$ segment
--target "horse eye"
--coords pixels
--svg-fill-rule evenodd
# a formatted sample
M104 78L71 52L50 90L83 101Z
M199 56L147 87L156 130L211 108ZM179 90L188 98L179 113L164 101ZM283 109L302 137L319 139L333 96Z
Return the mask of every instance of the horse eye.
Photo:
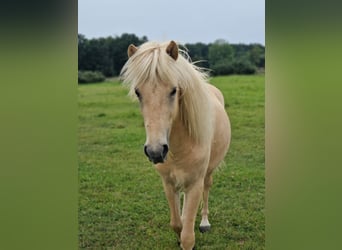
M176 94L177 90L177 89L178 88L174 87L171 92L170 95L172 97Z
M138 89L135 89L135 93L138 98L140 98L140 93Z

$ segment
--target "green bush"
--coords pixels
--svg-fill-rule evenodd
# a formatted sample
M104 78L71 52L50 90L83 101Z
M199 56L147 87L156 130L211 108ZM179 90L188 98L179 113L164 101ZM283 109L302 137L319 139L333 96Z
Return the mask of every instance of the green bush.
M249 60L243 59L239 60L236 60L232 62L223 60L211 66L212 74L216 76L219 75L227 75L236 74L243 75L243 74L247 75L251 74L255 74L257 70L256 66L252 64Z
M105 76L100 72L96 71L78 71L78 83L82 84L87 83L91 83L102 82L105 80Z
M256 68L250 61L246 60L239 60L234 62L233 63L233 70L235 74L255 74L256 72Z
M212 66L211 67L211 68L213 75L229 75L234 73L234 69L232 64L227 62L220 62Z

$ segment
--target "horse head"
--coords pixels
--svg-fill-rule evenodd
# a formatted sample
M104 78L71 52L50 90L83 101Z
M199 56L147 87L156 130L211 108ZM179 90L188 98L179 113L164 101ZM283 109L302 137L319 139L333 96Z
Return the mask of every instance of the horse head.
M179 106L180 90L176 82L161 76L161 70L158 70L158 65L151 65L145 71L154 77L146 77L144 82L140 82L134 89L135 94L139 100L141 112L143 116L146 135L146 141L144 147L144 151L149 160L155 164L159 163L163 163L166 159L169 148L169 138L173 122L178 113ZM167 47L163 49L162 47L155 48L149 55L155 57L160 57L160 63L163 59L168 64L176 63L178 56L178 45L172 40ZM139 49L133 45L130 45L127 52L129 57L139 56L140 47ZM140 56L144 56L142 52ZM154 81L152 85L150 81Z

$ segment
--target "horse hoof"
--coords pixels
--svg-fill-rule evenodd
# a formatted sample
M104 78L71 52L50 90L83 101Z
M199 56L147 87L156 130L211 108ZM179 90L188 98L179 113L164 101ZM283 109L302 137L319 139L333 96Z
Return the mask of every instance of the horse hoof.
M210 225L206 225L208 226L201 226L199 227L199 231L202 233L208 232L210 229Z

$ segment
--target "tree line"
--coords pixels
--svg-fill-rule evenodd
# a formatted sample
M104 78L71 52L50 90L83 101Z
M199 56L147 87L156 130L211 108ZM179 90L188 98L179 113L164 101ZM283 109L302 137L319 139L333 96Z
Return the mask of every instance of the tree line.
M120 36L112 37L87 39L84 35L78 33L78 59L79 81L81 83L92 81L100 81L105 79L105 77L111 77L119 75L122 67L127 59L127 47L131 44L138 46L143 43L148 41L147 36L139 37L134 34L129 34L125 33ZM192 60L198 66L210 69L210 74L215 75L244 74L254 74L259 71L264 69L265 65L265 47L260 44L231 44L224 40L220 39L212 43L206 44L204 43L184 44Z

